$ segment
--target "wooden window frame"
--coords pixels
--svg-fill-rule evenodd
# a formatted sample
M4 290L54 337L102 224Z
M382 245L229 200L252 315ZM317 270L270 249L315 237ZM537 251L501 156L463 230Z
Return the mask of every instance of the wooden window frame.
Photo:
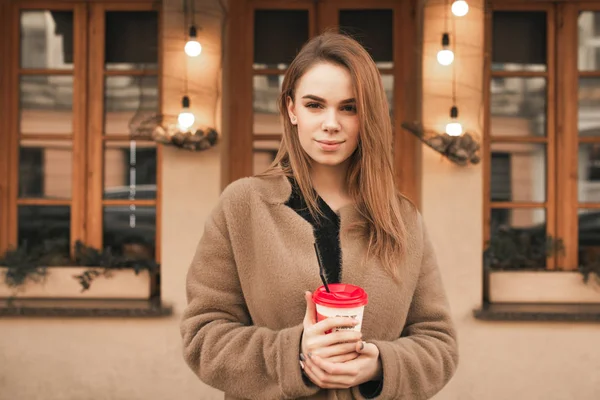
M483 196L484 246L490 238L491 210L493 206L505 206L529 208L546 206L547 235L561 239L564 245L564 253L551 256L547 259L547 270L578 270L578 207L584 204L586 208L600 208L600 202L590 203L578 203L578 148L580 143L600 143L600 138L579 136L578 125L578 77L600 77L600 71L582 72L578 71L578 25L577 16L580 11L600 11L600 2L549 1L527 0L516 1L494 0L487 4L485 16L484 103L485 107L483 151ZM490 95L490 84L492 76L543 76L547 78L547 135L543 137L516 137L505 138L491 135ZM494 10L527 11L543 10L548 12L547 69L545 73L491 71L492 14ZM547 154L546 183L547 197L544 203L530 203L513 202L497 203L491 202L491 143L497 142L526 143L547 143Z
M310 15L315 12L319 27L323 25L322 19L329 8L361 9L391 8L398 11L394 13L394 37L403 39L394 41L394 69L397 73L394 78L394 95L395 111L394 163L397 184L400 190L418 205L420 204L420 167L421 157L417 139L401 128L401 122L419 120L421 112L420 96L421 92L421 60L414 57L413 50L418 44L421 11L416 0L399 2L391 0L372 2L361 0L318 2L303 0L289 2L278 0L239 0L229 4L229 21L227 29L226 58L224 73L223 124L224 137L222 159L222 189L236 179L251 175L253 158L252 149L255 136L252 131L253 125L252 98L253 93L252 78L255 74L252 64L253 60L253 13L255 9L308 9ZM309 33L310 37L317 34L318 26L310 19ZM266 71L261 74L280 73L282 71Z
M162 113L162 69L163 62L162 7L160 1L150 0L105 1L101 0L58 1L54 0L27 0L20 1L0 2L1 35L0 40L0 57L10 61L0 66L0 81L9 89L0 93L0 127L3 131L0 135L0 254L17 245L18 225L17 208L19 204L36 205L70 205L71 250L78 239L95 248L102 248L102 213L104 205L129 205L154 206L156 211L155 260L160 263L161 257L162 162L163 156L162 146L156 143L156 200L103 200L104 144L106 140L132 140L129 136L103 135L104 76L133 75L142 75L141 71L135 70L117 71L104 71L104 11L156 11L158 16L158 57L156 70L145 75L156 75L158 88L158 113ZM73 155L72 195L70 199L63 200L43 199L18 199L19 141L24 138L35 139L41 137L51 139L67 139L72 141ZM19 131L19 75L38 74L73 75L73 134L61 135L21 135ZM28 9L74 10L74 66L73 70L29 69L20 69L20 39L20 11Z
M0 254L4 253L8 246L8 204L7 200L8 186L8 156L7 152L8 146L8 131L9 127L8 118L8 114L9 94L7 90L1 90L0 93ZM0 60L9 60L9 46L10 42L9 37L9 4L6 2L0 2ZM0 88L6 88L9 81L8 64L4 61L0 63Z

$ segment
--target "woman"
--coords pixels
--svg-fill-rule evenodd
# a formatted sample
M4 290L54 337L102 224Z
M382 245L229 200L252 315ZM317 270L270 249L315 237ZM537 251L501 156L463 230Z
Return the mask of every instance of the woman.
M241 179L229 185L206 223L205 230L187 277L188 306L181 321L185 358L192 370L206 383L225 392L226 399L355 399L370 398L393 399L428 399L440 390L454 374L458 358L455 334L435 257L419 212L395 189L392 162L392 134L387 102L378 69L366 51L352 38L329 32L315 38L305 45L286 72L279 104L284 123L284 134L279 152L269 170L259 176ZM314 242L321 250L328 281L360 285L369 295L360 332L348 330L324 334L335 326L353 326L348 317L329 318L317 323L311 292L321 285Z

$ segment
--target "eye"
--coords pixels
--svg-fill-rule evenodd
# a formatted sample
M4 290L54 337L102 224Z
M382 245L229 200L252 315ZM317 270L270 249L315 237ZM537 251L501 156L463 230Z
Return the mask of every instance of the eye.
M309 103L308 102L305 106L308 108L321 108L321 104L313 102Z
M342 107L342 111L355 113L357 110L355 105L346 105Z

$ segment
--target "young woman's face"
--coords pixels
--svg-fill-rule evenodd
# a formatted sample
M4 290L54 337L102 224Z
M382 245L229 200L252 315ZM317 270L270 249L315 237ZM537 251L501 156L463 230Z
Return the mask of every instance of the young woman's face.
M334 64L323 62L313 66L301 77L296 86L294 99L288 98L288 113L292 124L297 125L299 138L302 147L314 162L326 166L337 166L348 160L358 146L359 132L359 121L356 110L355 92L349 71L345 68Z

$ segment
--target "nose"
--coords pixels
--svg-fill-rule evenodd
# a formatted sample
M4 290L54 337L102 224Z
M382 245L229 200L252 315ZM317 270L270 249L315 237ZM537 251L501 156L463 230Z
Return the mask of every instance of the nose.
M338 132L341 128L341 127L338 120L336 111L335 110L331 110L325 114L325 120L323 121L322 128L325 131L331 133Z

